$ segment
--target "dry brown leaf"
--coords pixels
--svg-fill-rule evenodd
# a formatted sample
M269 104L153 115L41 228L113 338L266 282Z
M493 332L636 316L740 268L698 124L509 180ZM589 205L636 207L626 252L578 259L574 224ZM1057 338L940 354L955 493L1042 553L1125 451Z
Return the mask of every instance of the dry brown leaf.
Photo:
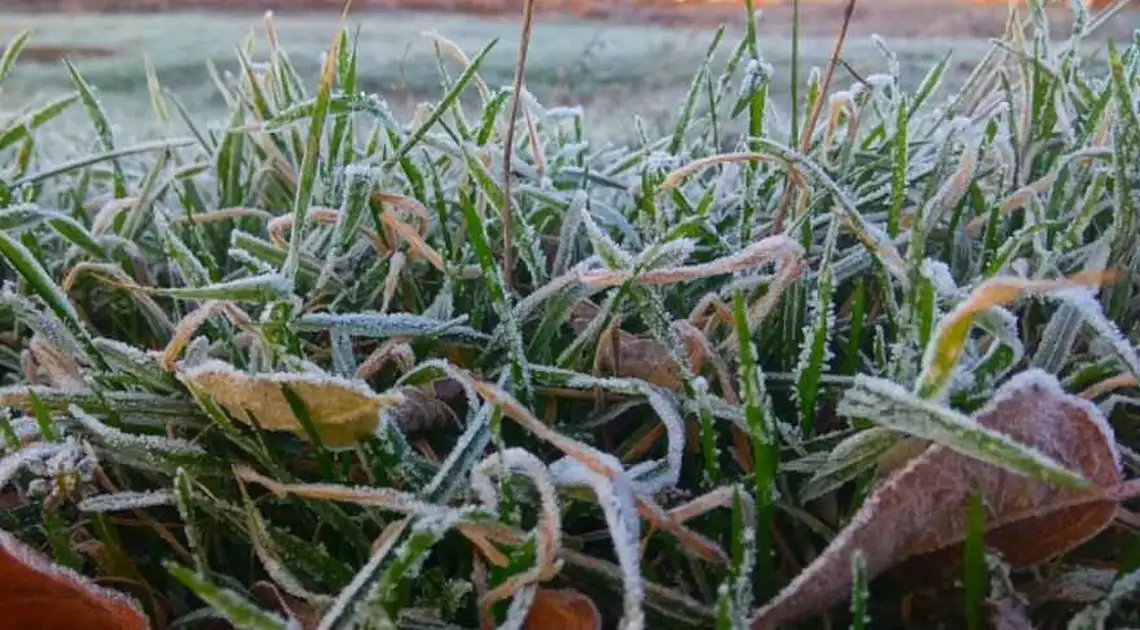
M28 345L28 349L34 361L34 365L44 372L46 383L53 388L71 391L84 391L89 389L82 371L73 357L37 332L32 337Z
M600 630L601 626L600 613L592 600L579 592L571 589L556 590L538 589L534 601L523 625L523 630Z
M237 419L249 423L251 413L262 428L274 431L287 431L306 438L305 429L296 418L283 391L283 385L288 385L305 404L311 421L326 446L334 448L351 447L376 429L381 409L394 407L403 402L403 396L396 394L376 394L363 384L324 374L267 373L261 374L244 373L221 361L211 360L177 373L181 381L196 388L225 408Z
M264 220L268 220L272 219L274 215L266 211L255 208L239 207L230 207L191 215L182 217L178 217L177 221L183 222L187 222L198 225L248 217L256 217Z
M967 505L973 493L978 492L986 505L987 545L997 549L1012 568L1024 568L1052 559L1100 533L1117 516L1118 502L1129 493L1122 492L1119 456L1111 430L1098 409L1082 399L1066 394L1054 378L1035 369L1012 378L974 418L983 426L1001 432L1082 474L1099 487L1083 491L1061 489L975 460L938 445L930 446L878 488L824 553L753 617L752 630L775 628L798 619L822 613L848 596L851 584L850 564L856 551L863 551L871 578L906 559L953 550L965 540Z
M147 630L149 623L134 601L119 592L97 586L79 574L55 564L5 531L0 530L0 602L4 609L3 627L45 630L70 630L74 628L89 630Z
M400 393L405 399L392 414L394 422L404 434L422 433L450 426L460 426L460 418L447 401L439 397L436 386L430 392L418 387L409 386L401 389Z
M614 373L618 377L640 379L663 388L678 390L683 386L682 371L668 348L657 340L649 337L643 337L619 330L616 343L618 347L615 357L613 335L603 333L598 346L598 366ZM685 355L691 359L690 369L697 372L703 362L706 345L696 336L700 333L686 322L676 328L683 342ZM598 314L600 308L583 299L574 307L569 324L576 333L582 333Z
M660 387L676 391L684 386L683 371L666 346L654 338L638 336L618 329L616 336L608 332L603 332L597 348L596 366L622 378L636 378ZM683 343L684 354L689 360L689 370L697 374L707 361L715 368L724 399L731 404L738 404L739 400L726 364L699 329L686 320L674 322L674 328ZM581 300L572 311L569 324L576 333L582 333L601 310L588 300ZM739 428L734 426L732 430L735 458L746 470L751 471L751 460L747 438ZM663 433L663 427L654 427L652 434L646 436L643 446L649 448ZM624 456L628 458L636 457L639 451L635 449Z
M415 363L415 355L413 350L406 340L402 338L392 338L384 341L361 363L356 372L356 378L366 381L370 379L389 362L393 363L404 373L411 371Z
M1137 387L1140 383L1134 374L1129 373L1123 373L1094 384L1084 391L1081 396L1087 400L1091 400L1104 394L1112 392L1121 389Z

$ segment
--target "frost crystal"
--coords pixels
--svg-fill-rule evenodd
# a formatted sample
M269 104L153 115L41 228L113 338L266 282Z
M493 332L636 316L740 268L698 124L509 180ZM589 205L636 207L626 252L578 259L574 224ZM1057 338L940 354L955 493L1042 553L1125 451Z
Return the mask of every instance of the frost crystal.
M92 496L80 501L77 506L81 511L92 512L113 512L140 509L163 505L173 505L175 501L174 492L167 490L155 490L143 492L124 492Z
M639 538L640 524L636 510L634 492L625 475L619 475L613 481L595 472L576 460L564 457L550 465L550 470L557 484L564 487L587 487L592 488L603 511L622 573L624 610L619 630L642 630L645 621L643 608L644 586L640 570L640 557ZM596 453L601 462L616 472L621 470L620 462L608 454Z
M70 405L69 410L70 414L87 430L109 446L123 448L132 448L151 454L159 453L178 456L206 456L206 451L196 444L180 439L148 435L129 434L104 424L75 405Z
M748 98L765 85L769 83L774 76L774 69L771 64L761 59L750 59L744 69L738 93L738 98L743 99Z
M21 470L38 466L42 469L43 462L59 453L65 446L61 444L49 443L32 444L0 460L0 488L6 487Z

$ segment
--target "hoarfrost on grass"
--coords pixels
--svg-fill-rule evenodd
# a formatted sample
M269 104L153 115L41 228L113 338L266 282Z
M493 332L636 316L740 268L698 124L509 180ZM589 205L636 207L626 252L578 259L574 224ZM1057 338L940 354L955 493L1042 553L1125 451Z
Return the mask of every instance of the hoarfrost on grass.
M75 405L71 405L68 412L85 429L93 434L100 440L112 447L134 449L149 454L162 454L178 456L201 457L208 453L200 446L182 439L151 435L143 435L128 433L104 424Z
M1082 485L1089 483L1084 478L1036 449L1017 442L1002 433L985 428L972 419L944 406L920 398L894 383L873 377L857 376L854 388L848 390L840 403L839 413L846 416L868 418L886 427L938 443L962 454L1020 474L1026 474L1058 483ZM1029 370L1006 383L1001 391L1010 396L1031 384L1057 382L1043 373ZM990 403L994 406L1003 399L1000 393ZM1090 411L1100 418L1099 411L1089 405Z
M77 506L79 510L89 512L115 512L149 508L151 507L171 505L175 503L175 497L173 492L168 490L152 490L148 491L138 492L127 491L88 497L79 502Z
M623 585L623 615L619 630L642 630L645 620L643 608L644 588L640 567L640 553L639 540L640 522L636 511L634 490L624 475L619 474L612 480L588 468L582 463L570 458L563 458L551 464L550 471L557 485L565 487L586 487L593 490L603 511L617 558L622 571ZM597 458L614 471L621 471L621 463L608 454L596 453Z

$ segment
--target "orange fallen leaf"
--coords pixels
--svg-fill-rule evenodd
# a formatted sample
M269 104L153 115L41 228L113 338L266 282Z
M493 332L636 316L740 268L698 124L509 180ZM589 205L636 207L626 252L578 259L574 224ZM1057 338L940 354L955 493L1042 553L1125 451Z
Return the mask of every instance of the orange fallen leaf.
M866 556L868 575L872 577L905 560L953 550L965 540L967 503L976 491L986 505L987 541L1012 568L1023 568L1045 562L1096 536L1116 518L1120 501L1137 492L1136 483L1122 483L1119 456L1111 429L1097 408L1078 397L1067 395L1053 377L1035 369L1012 378L975 417L978 423L1034 448L1096 484L1092 490L1067 490L987 464L935 444L927 448L879 487L821 555L753 618L751 630L771 629L823 612L849 595L851 584L850 564L855 553L861 550Z
M86 630L147 630L149 622L133 600L119 592L97 586L79 574L53 563L5 531L0 530L0 605L3 609L3 626L11 628L34 628L38 630L70 630L77 627Z
M572 589L555 590L539 589L523 626L523 630L600 630L601 626L600 614L592 600L584 595Z

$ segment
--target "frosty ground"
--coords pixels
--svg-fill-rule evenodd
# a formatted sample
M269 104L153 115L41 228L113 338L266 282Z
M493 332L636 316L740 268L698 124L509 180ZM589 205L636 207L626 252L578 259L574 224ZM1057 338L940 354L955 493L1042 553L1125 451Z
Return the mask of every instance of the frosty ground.
M23 28L35 30L34 44L0 95L0 106L10 107L31 97L63 94L72 87L59 59L68 55L100 93L110 117L125 137L148 132L144 122L153 119L146 93L144 56L152 59L162 83L202 122L214 122L225 113L225 105L206 68L210 62L223 72L236 70L234 46L262 25L258 13L209 14L188 12L157 14L0 14L0 38L9 39ZM651 136L672 122L718 22L738 30L738 17L711 14L672 25L620 23L548 17L537 24L526 77L529 89L546 105L584 105L594 138L633 140L632 114L641 116ZM518 20L514 17L487 18L450 13L386 12L353 16L362 44L360 87L381 94L399 114L407 114L417 103L434 100L440 92L434 46L424 33L434 31L448 37L472 54L493 38L500 39L481 70L490 85L506 85L510 81L518 39ZM858 9L844 57L855 73L872 73L884 66L869 36L875 32L887 38L903 63L904 81L918 82L922 72L949 51L954 51L947 87L953 87L987 50L987 38L1001 33L1001 12L971 8L938 11L933 7L893 10L874 3ZM302 76L312 77L337 25L334 14L276 15L277 26ZM769 8L762 19L762 53L775 68L774 103L787 107L790 14L785 9ZM809 10L804 21L804 73L825 64L840 17L835 7ZM1106 36L1126 42L1127 29L1107 30ZM857 79L846 69L837 76L841 85ZM258 35L254 58L265 50L264 38ZM88 125L77 109L75 118L84 131ZM1063 33L1064 15L1055 24Z

